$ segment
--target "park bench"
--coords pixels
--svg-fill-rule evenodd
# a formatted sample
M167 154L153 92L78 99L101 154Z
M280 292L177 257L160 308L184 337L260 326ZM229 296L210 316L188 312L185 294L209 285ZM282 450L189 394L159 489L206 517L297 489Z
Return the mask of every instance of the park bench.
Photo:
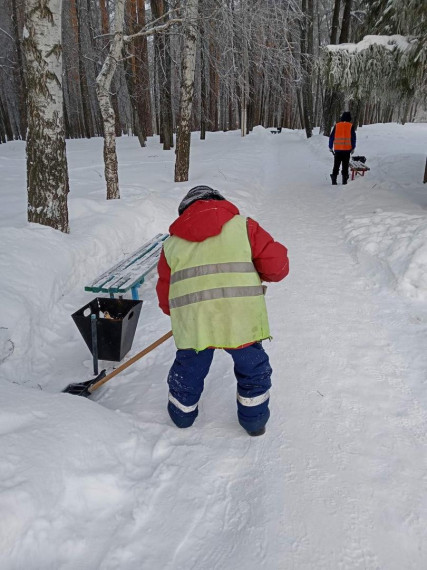
M364 176L365 172L370 170L370 169L367 165L360 161L355 160L351 160L349 165L351 173L351 180L354 180L355 176L358 175Z
M130 290L132 295L132 299L139 300L138 290L144 281L146 276L157 266L164 241L169 235L159 233L141 247L126 258L115 265L103 273L98 277L89 285L85 287L85 291L97 293L108 293L112 299L117 294L120 298Z

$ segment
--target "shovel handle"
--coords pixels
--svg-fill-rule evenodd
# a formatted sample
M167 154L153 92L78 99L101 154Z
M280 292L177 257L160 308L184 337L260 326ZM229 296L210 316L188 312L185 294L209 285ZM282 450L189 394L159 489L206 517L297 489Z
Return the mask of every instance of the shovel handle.
M101 386L105 383L124 370L130 366L138 360L153 350L172 336L172 331L170 331L158 339L153 343L134 356L125 363L120 366L100 380L88 388L88 392L92 393Z

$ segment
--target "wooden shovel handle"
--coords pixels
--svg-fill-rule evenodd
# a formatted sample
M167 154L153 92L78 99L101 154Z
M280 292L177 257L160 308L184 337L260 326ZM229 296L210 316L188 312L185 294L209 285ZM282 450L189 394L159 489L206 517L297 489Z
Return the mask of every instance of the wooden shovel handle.
M153 350L172 336L172 331L170 331L158 339L153 343L134 356L126 362L97 382L89 387L88 391L92 393L101 386L105 383L124 370Z

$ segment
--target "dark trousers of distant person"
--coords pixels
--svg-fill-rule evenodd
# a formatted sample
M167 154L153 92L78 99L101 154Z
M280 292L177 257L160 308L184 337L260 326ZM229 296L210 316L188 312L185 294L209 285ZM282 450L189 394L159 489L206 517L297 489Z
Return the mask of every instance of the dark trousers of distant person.
M333 168L332 177L336 179L339 173L340 166L341 166L343 183L347 183L349 176L349 171L350 151L337 150L334 154L334 166Z

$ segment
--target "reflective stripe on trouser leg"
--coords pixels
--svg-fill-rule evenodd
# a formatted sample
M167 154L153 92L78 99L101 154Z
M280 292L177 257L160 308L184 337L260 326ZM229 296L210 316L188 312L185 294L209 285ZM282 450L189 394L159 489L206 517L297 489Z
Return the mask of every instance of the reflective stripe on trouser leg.
M271 378L272 370L270 366L268 356L259 342L244 348L232 350L227 350L234 360L234 369L237 381L237 387L238 391L237 400L237 410L239 422L244 428L250 431L255 431L265 426L270 416L269 407L269 390L271 386Z
M198 406L198 402L195 404L191 406L185 406L180 402L169 392L168 397L169 402L170 402L176 407L180 410L185 413L189 413L194 411L196 410Z
M252 397L245 397L241 396L237 391L237 393L236 397L238 402L247 407L252 407L257 406L262 404L267 400L268 400L270 395L268 390L267 392L258 396Z
M177 350L176 357L168 376L169 393L168 410L170 416L173 421L178 427L183 428L190 427L194 422L198 414L198 403L202 394L204 385L204 380L209 371L213 356L214 350L208 349L198 352L191 349L185 350Z

